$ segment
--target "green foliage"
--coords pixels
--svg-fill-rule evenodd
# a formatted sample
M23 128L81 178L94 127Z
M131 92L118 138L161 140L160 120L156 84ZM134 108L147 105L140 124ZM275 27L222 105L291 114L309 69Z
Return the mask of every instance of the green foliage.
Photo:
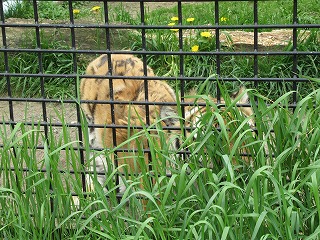
M320 208L319 196L320 166L319 144L320 132L319 118L320 110L320 89L311 92L297 104L295 110L288 107L291 91L283 95L274 102L270 102L256 91L249 90L254 110L257 131L253 132L248 125L248 119L242 116L235 106L235 102L230 99L225 88L220 86L222 95L227 101L227 108L221 108L205 95L197 96L205 101L208 110L199 120L198 126L184 142L190 153L187 159L182 159L176 155L164 140L167 133L159 126L151 126L132 136L127 143L138 140L140 135L148 139L150 148L150 153L156 160L145 166L143 161L138 162L144 170L139 174L131 175L126 190L118 202L116 195L114 178L118 170L109 168L106 183L108 191L104 191L95 179L95 190L86 197L82 190L81 181L81 173L84 167L80 163L79 141L70 136L70 129L65 123L63 113L58 119L64 124L59 135L54 134L54 129L50 127L47 138L44 138L42 128L36 124L29 126L18 124L11 130L5 124L0 127L0 136L4 143L0 151L2 158L0 169L1 188L0 201L1 237L9 239L79 238L92 239L151 239L290 239L303 238L316 239L319 234ZM164 166L168 159L172 163L170 176L165 176ZM74 206L71 193L79 194L80 206ZM111 154L117 149L111 149L93 154ZM139 146L140 159L144 158L143 148ZM62 158L66 158L66 166L61 165ZM235 119L226 123L221 118ZM43 149L36 149L37 145L44 145ZM123 177L128 180L130 170ZM84 130L85 143L88 137ZM213 127L219 123L219 130ZM28 167L26 173L20 170ZM86 128L84 120L81 127ZM85 157L90 158L89 151ZM146 201L141 201L142 196Z
M41 73L50 74L72 74L74 71L74 60L72 54L64 53L40 53L21 52L17 53L8 54L8 62L9 72L21 74L37 74ZM39 96L43 95L54 98L63 98L69 95L74 95L75 89L75 79L62 77L46 77L44 78L32 76L20 76L18 77L10 77L9 82L12 96L27 97ZM59 49L57 50L67 49L64 41L57 39L58 38L44 31L40 31L41 47L43 49ZM26 48L32 46L37 46L35 34L31 32L29 35L22 36L25 40L21 47ZM4 77L0 82L0 92L4 92L7 93L8 83ZM80 72L85 68L85 63L79 61L77 65ZM5 71L3 63L0 68L3 73ZM2 53L1 58L2 63L4 60L4 55ZM44 85L44 91L40 90Z
M294 73L300 76L318 76L320 61L317 55L302 55L297 58L297 71L293 73L293 57L289 55L275 56L262 55L257 57L258 61L258 78L276 78L281 79L292 78ZM233 55L219 56L220 68L220 76L223 78L254 78L254 56ZM183 56L183 70L184 76L191 77L204 77L215 76L218 56L204 55L187 55ZM177 34L169 30L162 32L158 31L147 36L147 40L146 49L150 51L179 51L179 44ZM152 68L156 70L156 74L160 76L170 76L174 77L180 75L180 64L181 58L178 56L158 55L148 56L148 63ZM199 45L199 52L211 52L216 50L213 37L206 38L201 36L200 33L187 37L184 43L184 51L191 51L193 45ZM293 89L293 84L284 81L279 83L259 82L259 89L263 95L275 100L281 95L289 89ZM305 32L301 32L301 37L298 43L298 51L318 52L320 44L319 34L317 30L311 30L309 33ZM310 88L314 89L319 87L318 84L306 82L297 83L297 88L302 98L310 92ZM142 50L140 36L136 35L136 40L132 46L132 50ZM198 87L199 82L193 81L187 81L186 90ZM232 52L236 52L231 48L223 47L221 51ZM292 42L282 51L292 51ZM212 91L211 95L216 95Z
M177 30L178 20L170 20L178 15L177 5L171 8L146 9L145 17L146 24L167 25L174 22L172 29L161 30L157 29L146 29L146 51L180 51L180 47L184 52L191 52L194 46L198 46L197 52L216 52L216 45L214 32L210 31L210 36L204 37L200 34L208 30L182 30L183 38L183 47L180 44ZM187 77L207 77L216 75L218 56L210 55L198 54L200 55L186 55L182 57L169 55L147 55L148 64L155 70L157 75L175 77L183 73ZM267 77L283 79L291 78L294 74L315 77L319 75L319 57L315 55L301 55L297 57L298 66L297 71L293 69L293 56L259 55L257 59L258 69L257 76L262 78ZM220 67L220 78L255 78L254 67L255 60L253 56L221 55L219 59ZM292 0L283 1L258 1L259 24L292 24ZM219 6L219 18L220 24L227 25L253 24L252 2L236 2L220 1ZM214 24L214 3L182 4L182 24L188 26ZM123 49L142 50L141 30L135 31L122 30L110 31L111 49ZM70 54L44 54L44 71L48 73L55 73L68 74L73 73L73 60ZM37 54L21 53L9 57L11 71L15 73L35 73L39 71L38 66ZM69 19L68 3L58 3L47 1L39 1L39 16L44 19ZM140 24L140 15L129 12L123 3L109 5L109 17L111 23ZM40 80L29 77L11 78L11 86L14 95L22 93L26 96L39 95ZM47 97L61 97L72 93L70 85L74 82L69 79L53 79L45 78ZM298 46L298 51L319 52L319 29L311 29L310 31L300 30ZM284 82L276 83L260 83L247 83L253 87L258 87L262 94L274 100L289 89L293 89L293 83ZM76 1L72 3L74 9L79 9L80 13L74 15L76 19L89 17L97 23L104 22L102 3L97 5L102 8L92 13L91 8L98 3ZM298 4L300 23L317 23L318 18L317 11L317 5L314 0L304 0L303 4ZM106 49L105 34L104 29L88 29L87 34L91 35L91 41L84 47L92 50L92 44L97 49ZM70 47L66 36L60 36L64 41L51 41L53 36L45 33L41 39L42 49L69 49ZM16 6L20 17L33 17L33 10L30 2L25 1ZM232 37L227 36L227 43L220 46L220 52L234 52L249 51L245 47L239 49L232 45ZM308 94L310 88L317 89L318 85L306 82L295 84L302 98ZM198 87L199 81L187 81L181 85L187 90ZM288 51L292 51L292 41L285 47L278 46L273 50ZM0 86L2 93L7 89L7 82L2 80ZM81 73L89 59L83 59L87 62L79 64ZM79 38L86 38L86 34L76 32ZM23 42L36 42L28 36ZM20 8L25 9L25 14L20 13ZM183 59L183 70L179 68ZM304 20L307 16L313 20ZM252 29L245 29L245 31L252 31ZM195 18L189 22L190 17ZM215 96L215 91L210 93ZM265 31L271 29L259 29ZM81 47L82 42L77 44ZM216 88L214 83L212 89ZM176 87L176 83L171 83Z
M120 22L128 24L130 24L134 25L139 23L139 21L132 16L132 13L126 9L125 8L122 4L121 2L118 6L116 5L115 7L111 8L110 15L111 20L115 22Z
M14 17L25 18L33 18L33 8L31 2L27 0L23 0L25 1L17 1L14 3L8 6L7 12L5 13L5 17L8 18Z
M249 1L219 1L219 18L220 24L227 25L252 25L254 21L253 2ZM258 1L258 14L259 24L292 24L293 20L292 18L293 2L292 0L275 0L271 1ZM215 2L211 2L209 3L204 3L182 4L182 18L183 24L186 24L186 19L191 17L195 18L194 25L204 25L209 24L214 25L215 13ZM317 0L305 0L298 2L299 18L299 23L312 24L316 24L320 21L318 13L319 7ZM157 24L166 25L170 22L170 18L174 16L178 16L178 8L177 5L174 7L169 9L165 8L161 8L151 11L146 15L149 20L148 24Z
M143 170L138 175L127 169L122 177L127 180L124 194L117 198L115 177L122 166L115 170L109 165L106 182L107 190L102 188L96 179L97 173L92 173L95 192L84 192L82 184L83 172L94 159L89 155L87 131L83 131L84 139L81 143L78 134L70 136L72 131L62 113L58 120L63 124L58 135L54 127L48 127L48 134L44 134L44 127L35 122L30 126L20 123L12 127L3 123L0 127L1 146L0 151L0 239L56 239L69 238L104 239L317 239L320 233L320 203L319 199L320 163L320 130L319 117L320 113L319 70L319 57L315 55L302 55L297 57L298 65L297 72L293 73L292 56L258 56L258 76L285 79L293 75L310 76L310 82L296 83L300 100L294 109L288 108L293 98L293 83L249 83L248 86L259 90L250 90L256 125L255 133L248 125L249 119L242 116L227 93L229 89L234 89L238 83L226 83L220 90L227 103L227 109L218 105L208 98L208 94L216 95L218 85L216 81L210 81L205 87L198 82L186 81L184 89L199 88L198 98L205 102L208 111L202 115L197 126L187 138L178 133L183 143L183 149L191 152L186 158L181 158L165 140L167 132L157 124L138 132L117 148L93 152L94 157L101 154L107 157L134 140L138 145L137 161ZM180 76L180 60L183 59L183 76L216 78L217 56L200 54L196 55L175 56L167 55L148 56L148 63L161 76ZM72 54L52 53L22 53L8 54L9 68L10 73L36 74L40 72L51 74L74 74L74 60ZM66 78L10 77L10 87L13 96L28 97L46 95L52 98L63 98L74 94L75 80ZM259 1L259 24L292 24L292 0L277 1ZM232 25L253 24L252 2L236 2L220 1L219 24ZM254 77L254 58L250 56L220 56L220 75L224 78ZM146 29L146 49L150 51L180 51L176 22L172 29L160 30ZM183 4L183 25L199 25L214 24L214 3L198 3L194 4ZM190 52L196 44L201 52L211 52L216 50L214 36L204 37L200 35L207 30L184 31L183 51ZM39 1L39 17L45 19L69 19L68 4L55 4L51 1ZM318 0L305 0L302 5L299 1L299 23L319 23ZM177 7L161 9L146 11L146 24L167 25L173 16L177 16ZM319 29L311 29L309 33L301 30L298 51L319 52ZM135 16L120 5L109 9L110 21L136 25L140 23L139 16ZM134 50L142 50L141 31L119 31L121 43L114 48L130 47ZM24 1L13 9L9 9L6 17L18 17L33 18L33 8L29 1ZM41 49L71 49L64 41L52 41L51 35L41 32ZM147 139L153 161L146 165L143 160L145 156L143 147L138 140L143 137ZM74 2L74 8L80 8L80 13L74 18L91 17L90 8L80 2ZM97 31L92 36L100 49L106 44L100 40L103 33ZM0 82L0 92L6 92L9 84L4 77ZM36 47L34 33L23 41ZM233 52L240 50L227 46L221 46L221 51ZM103 10L93 18L98 23L103 20ZM80 162L82 146L87 162L83 166ZM167 160L171 163L169 177L165 169ZM292 42L280 51L292 51ZM4 72L4 54L2 54L0 68ZM78 64L80 74L87 62ZM81 128L86 129L88 124L82 119ZM188 17L193 17L195 21L187 22ZM80 205L75 205L75 200L79 200ZM44 83L44 93L40 87ZM231 120L225 123L224 118Z
M191 77L206 77L212 76L216 73L218 57L220 66L220 76L223 78L254 78L254 57L243 55L225 55L217 57L210 54L206 55L187 55L183 57L183 70L184 76ZM298 68L294 72L293 65L293 56L287 55L281 56L265 54L257 57L258 71L258 77L265 78L277 78L282 79L291 78L295 73L299 76L319 76L319 58L315 55L302 55L297 58ZM173 31L178 24L178 20L171 20L172 17L178 16L177 6L169 9L161 9L147 12L146 17L148 20L148 24L153 24L166 25L170 23L175 23L170 30L150 30L147 32L146 49L150 51L180 51L180 45L177 31ZM259 24L291 24L293 6L291 0L284 1L260 1L258 5ZM221 1L219 4L219 24L226 25L232 25L253 24L253 3L245 2L235 2ZM182 24L192 27L192 25L214 25L214 3L199 3L197 4L182 4ZM183 51L191 52L193 46L199 46L198 52L216 52L215 36L203 37L200 35L207 30L182 30L183 40ZM177 56L156 55L148 57L148 64L155 69L157 74L161 76L179 76L181 71L180 66L181 57ZM309 31L299 30L298 51L318 52L320 44L319 29L312 29ZM275 100L286 91L293 88L293 84L284 82L276 83L266 83L260 82L259 89L263 95ZM315 1L311 0L298 5L299 9L300 23L317 23L318 16L314 18L314 11L318 11ZM232 52L253 51L253 48L246 49L246 47L232 47L232 37L227 35L227 44L221 44L220 51L234 53ZM302 98L309 93L309 89L319 88L319 84L311 84L307 82L297 83L297 88ZM290 52L294 49L291 41L287 46L277 46L273 49L266 49L267 52L280 51ZM131 48L133 50L142 50L142 44L140 34L137 34ZM199 83L192 81L188 81L186 85L186 90L198 87ZM313 20L304 21L304 16L308 15L308 12ZM186 20L191 17L195 19L190 22ZM259 31L268 31L272 29L259 29ZM245 31L252 31L252 29L245 29Z
M28 97L46 95L44 96L57 97L63 97L74 92L74 79L70 79L53 77L48 77L44 78L38 77L21 77L10 77L10 85L12 96ZM55 53L51 53L49 54L41 54L41 62L44 73L53 74L68 74L72 73L73 62L73 58L71 54ZM39 67L39 56L34 53L19 53L9 56L9 67L11 72L15 73L36 74L40 72ZM1 82L1 92L6 92L8 87L8 83L4 78ZM45 93L41 92L42 83L45 88Z
M37 10L39 14L38 18L43 19L49 19L53 20L62 19L69 19L69 13L68 4L64 2L65 3L58 3L54 1L38 1L37 4ZM33 2L29 0L25 0L18 2L16 4L12 4L9 8L5 15L6 18L33 18L34 15ZM77 8L82 7L84 3L80 1L75 1L73 4L73 8Z

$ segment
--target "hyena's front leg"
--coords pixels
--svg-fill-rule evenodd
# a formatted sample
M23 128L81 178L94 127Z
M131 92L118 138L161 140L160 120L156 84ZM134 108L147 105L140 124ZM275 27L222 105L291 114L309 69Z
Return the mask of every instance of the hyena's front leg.
M92 152L90 154L90 171L91 173L86 175L86 176L88 191L93 191L94 187L93 186L93 180L92 182L93 173L97 173L97 179L99 183L103 186L105 185L106 178L105 174L108 170L108 166L106 158L102 153L96 156L96 154ZM96 127L89 127L89 138L90 148L93 149L103 149L103 142L101 138L102 137L99 137L100 133L105 129L101 128L103 129Z
M116 154L113 151L113 149L105 149L107 150L97 155L91 152L90 166L91 174L87 174L87 181L89 188L89 192L94 190L93 178L95 175L91 173L96 173L96 177L99 184L103 187L106 192L107 190L106 184L107 176L108 172L112 171L116 167L115 162L115 158L117 158L120 153ZM112 145L113 140L112 137L113 133L113 129L100 128L96 127L91 132L91 129L89 133L89 137L91 148L98 149L108 148L112 148L113 144ZM115 175L118 179L117 185L118 192L123 193L126 189L125 185L122 178L119 174L122 172L119 170L120 173ZM116 131L116 135L123 135L124 133L120 131ZM106 137L110 138L108 143L102 140L106 138ZM120 161L117 162L120 165L124 164ZM114 177L113 179L115 182L116 180ZM111 167L113 169L108 169Z
M90 157L91 158L87 159L90 163L89 171L85 176L86 191L89 192L93 192L94 190L94 183L93 179L96 172L97 174L97 180L101 185L101 186L105 187L106 177L106 175L105 175L108 170L108 166L106 158L102 153L99 155L94 154L96 153L90 152ZM92 149L102 149L101 145L97 143L96 133L95 133L97 128L91 127L88 128L88 132L90 147ZM74 205L78 207L80 206L80 201L78 196L74 196L73 199Z

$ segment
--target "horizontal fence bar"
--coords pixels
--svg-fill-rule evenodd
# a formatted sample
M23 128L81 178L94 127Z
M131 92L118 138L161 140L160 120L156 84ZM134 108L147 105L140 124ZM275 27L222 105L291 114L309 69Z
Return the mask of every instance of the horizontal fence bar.
M90 150L97 151L110 151L111 149L112 153L111 154L123 153L127 152L128 153L132 153L140 151L136 149L120 148L116 148L116 146L113 148L97 148L91 147ZM68 148L71 148L74 150L88 150L87 148L76 146L73 146ZM177 154L190 153L190 151L186 150L180 150L182 151L172 152L172 154ZM42 145L38 145L40 146L36 146L35 149L39 150L43 150L46 148ZM143 148L145 149L139 149L142 150L145 154L151 152L151 150L147 148ZM6 145L0 144L0 148L4 148L5 146ZM59 149L62 150L66 150L67 148L63 147ZM50 150L57 150L49 147L46 147ZM216 129L219 131L220 131L220 129ZM11 148L13 148L12 146Z
M245 82L281 82L285 81L292 82L307 82L311 80L304 77L298 77L300 78L294 77L273 78L261 77L251 77L253 78L245 77L247 78L241 77L237 78L225 77L185 77L181 76L173 77L158 77L154 76L150 77L146 76L140 76L134 77L126 76L126 79L131 80L159 80L174 81L178 80L193 81L203 81L208 79L212 80L222 81L239 82L239 80ZM0 73L0 78L1 76L20 77L31 77L35 78L39 77L52 78L77 78L75 77L84 78L89 78L85 75L79 76L75 74L67 74L69 75L61 74L36 74L14 73ZM123 79L123 77L117 76L97 76L91 77L93 75L88 75L92 78L115 79ZM38 101L57 102L55 101L61 102L61 100L47 99L48 100L43 99ZM27 98L14 98L13 96L10 100L17 101L17 99L23 101L23 99L29 99ZM8 101L8 98L0 97L0 101ZM31 99L30 97L30 101L34 101Z
M127 105L139 105L146 106L144 105L166 106L177 106L177 102L157 102L151 101L153 102L147 101L128 101L106 100L82 100L78 101L70 99L62 100L64 101L57 99L51 99L31 98L0 98L0 101L2 101L6 102L10 100L14 102L40 102L53 103L70 104L93 103L100 104L104 104ZM206 103L200 103L200 102L195 105L192 103L194 102L189 102L181 101L179 104L183 107L188 106L206 106ZM186 100L187 99L191 98L196 100L202 98L200 97L204 95L203 94L199 94L195 96L191 95L185 95ZM242 103L238 103L234 106L241 107L249 107L252 105ZM224 103L218 102L220 103L215 103L219 107L225 107ZM296 107L296 104L290 104L287 106L292 107ZM214 99L211 100L214 102Z
M298 50L290 51L236 51L232 52L228 51L214 51L210 52L206 51L200 52L182 51L184 52L178 51L129 51L124 52L122 51L100 50L83 50L79 49L75 50L75 49L71 50L51 49L40 49L38 48L34 49L14 48L16 49L10 48L0 48L0 52L15 53L23 53L21 52L30 53L64 53L68 54L72 53L76 53L107 54L122 54L127 53L127 54L150 55L164 55L185 56L189 55L196 56L205 56L203 55L216 56L218 55L223 56L234 56L238 55L243 56L247 55L250 56L272 56L279 55L283 56L302 55L320 55L320 52L312 51L296 51Z
M226 29L226 30L231 29L276 29L303 29L307 28L311 29L320 27L320 24L271 24L265 24L233 25L184 25L178 24L173 26L163 25L146 25L148 24L141 25L111 24L106 23L104 24L70 24L66 23L62 24L35 23L28 23L24 24L20 23L12 23L0 22L0 27L8 27L17 28L15 27L24 28L73 28L77 29L90 28L99 28L106 29L104 28L113 29L146 29L153 30L158 29L156 30L180 29L184 30L189 29L210 29L214 30L217 29L221 30Z
M137 3L144 2L148 3L159 2L177 2L175 3L182 2L180 3L186 2L190 3L205 2L211 2L215 1L222 2L229 2L227 1L234 2L232 1L238 2L242 2L240 1L247 2L256 2L254 1L260 2L273 1L277 1L275 0L108 0L106 1L109 2L128 2ZM99 2L103 3L105 0L98 0L94 2ZM57 0L57 2L64 2L67 0Z

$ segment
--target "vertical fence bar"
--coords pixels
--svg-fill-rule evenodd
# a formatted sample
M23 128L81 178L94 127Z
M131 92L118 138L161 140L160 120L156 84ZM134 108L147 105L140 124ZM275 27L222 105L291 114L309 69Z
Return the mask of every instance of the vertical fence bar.
M14 118L13 107L13 103L11 99L12 98L11 83L10 75L6 75L5 80L6 78L7 88L8 99L9 109L10 121L12 122L11 125L12 128L14 128ZM10 72L9 61L8 52L4 51L3 53L4 59L4 65L5 63L4 69L7 74ZM2 35L2 42L4 49L7 49L8 48L7 44L6 29L5 25L1 27ZM1 0L0 2L1 6L0 4L1 23L4 24L5 24L5 20L3 6L3 1Z
M14 118L13 103L11 99L12 98L11 83L10 75L7 75L5 78L7 85L8 103L9 107L10 127L13 129L15 126ZM6 74L10 73L10 69L9 62L8 54L7 52L3 52L4 60L4 69ZM1 29L2 31L2 40L3 46L6 50L8 48L7 44L6 35L6 30L4 26L3 25ZM5 20L3 8L3 2L4 1L0 0L0 7L1 21L4 25L5 21ZM21 185L17 175L16 176L16 180L19 191L21 191ZM14 147L13 150L13 154L16 158L16 151Z
M108 75L111 75L109 76L110 96L110 101L111 99L110 107L111 113L110 111L111 117L111 121L113 126L115 125L116 123L115 118L114 105L113 101L114 101L113 80L112 76L113 74L113 70L112 72L113 67L110 53L108 53L108 63L109 71ZM116 129L113 127L112 128L112 133L113 143L115 147L117 145L116 136ZM106 35L107 39L110 38L109 33L110 35L109 28L106 28ZM107 7L107 1L104 1L104 6ZM108 22L105 22L106 25L108 25ZM108 49L111 46L107 46ZM110 40L106 42L110 42ZM117 162L116 165L117 166L118 166ZM105 20L107 20L106 18Z
M220 38L219 15L219 0L216 0L215 3L214 11L215 23L215 34L216 48L216 52L219 53L220 51ZM221 63L220 59L221 59L219 54L216 54L216 78L219 79L220 79L221 71ZM217 83L217 103L220 103L221 101L221 91L219 86Z
M185 82L184 80L180 80L180 99L181 103L184 103L185 97ZM177 2L178 14L178 25L181 25L183 16L182 15L182 5L181 1L179 1ZM179 47L179 51L183 51L183 33L181 28L179 28L178 31L178 37ZM183 60L184 62L184 56L182 55L180 55L179 64L179 75L182 76L183 76L183 70L184 66ZM183 105L182 104L181 111L182 116L184 119L185 113L185 109ZM184 133L183 134L185 137L185 129L183 129Z
M185 80L181 79L180 82L180 103L182 103L181 112L182 118L185 118L185 107L183 104L185 101L185 87L186 85ZM178 10L178 25L181 26L182 24L183 17L182 6L182 2L183 1L179 0L177 4ZM182 77L184 76L184 55L181 54L179 57L179 76ZM178 30L179 51L179 52L183 52L183 31L180 27ZM186 130L183 126L183 136L186 136ZM185 151L182 155L183 159L186 159L186 154Z
M180 79L180 99L181 103L184 103L185 99L185 84L186 86L185 80ZM182 25L183 15L182 8L182 4L181 0L179 0L177 4L178 10L178 25L180 26ZM179 76L182 77L184 76L184 55L180 55L179 58ZM179 52L183 52L183 31L180 27L178 30L179 51ZM181 112L183 119L185 116L185 109L184 105L182 105ZM183 136L186 136L186 130L187 129L183 128ZM184 155L183 157L185 160L185 153L182 154Z
M143 27L145 24L144 4L144 1L140 1L140 22ZM142 27L141 32L142 50L143 52L146 52L146 31L144 27L143 29ZM147 76L147 70L146 53L145 53L142 55L143 65L143 75L146 76ZM145 105L146 115L146 125L148 126L150 125L149 106L148 104ZM148 81L146 78L144 81L145 99L145 101L148 102Z
M84 150L82 149L83 145L83 137L81 125L81 114L80 105L76 103L76 108L77 122L79 125L77 128L78 135L81 148L79 150L81 167L85 165L84 154ZM72 50L76 50L76 39L75 35L74 18L72 0L68 0L69 12L70 29L71 37L71 46ZM78 74L77 61L77 56L76 52L72 52L73 60L73 73L77 75ZM85 172L82 171L81 176L82 188L83 192L86 192L87 188L86 180L86 176ZM79 99L79 95L80 95L77 82L78 80L78 76L74 77L75 93L76 99Z
M179 76L182 77L184 76L184 56L182 53L179 57ZM179 0L178 3L178 25L181 26L182 24L183 17L182 8L182 4L181 0ZM183 52L183 33L181 28L179 28L178 33L179 48L179 52ZM184 99L185 83L185 81L181 79L180 84L181 99ZM183 118L184 116L184 108L182 108L183 112Z
M258 86L258 81L255 80L258 79L259 72L258 55L255 54L253 57L254 57L254 77L255 81L254 81L256 89ZM254 22L254 26L258 26L259 22L258 17L258 0L254 0L253 7ZM255 27L254 30L254 53L256 53L259 51L258 46L258 28Z
M298 56L297 52L298 38L298 32L297 28L298 24L298 0L293 0L293 26L294 24L292 31L292 41L293 47L292 52L293 50L294 54L292 57L293 66L292 69L294 82L293 80L293 103L296 104L297 102L297 91L296 93L297 87L297 82L294 80L297 80L298 76Z
M105 31L106 43L106 47L108 58L108 79L104 79L104 81L109 81L109 91L111 103L110 104L110 109L112 128L112 136L113 146L116 147L117 145L116 133L116 129L115 127L116 123L114 105L113 101L114 101L113 80L112 76L113 74L113 70L112 72L113 67L111 57L112 57L110 53L111 49L110 33L109 22L109 13L108 9L109 7L108 2L107 0L103 0L104 6L104 19ZM113 159L116 170L118 167L118 159L117 152L115 152L116 153L113 153L114 158ZM115 180L117 187L119 184L119 179L120 175L116 173L116 180ZM117 191L119 191L119 188L117 188ZM112 159L111 155L109 157Z
M38 4L36 0L33 0L34 20L37 25L35 28L36 36L36 47L37 49L41 49L41 38L39 22L38 5L36 4ZM40 50L38 53L38 58L39 74L42 75L44 74L43 63L43 54ZM45 86L45 80L43 76L40 76L40 80L41 96L44 99L46 99ZM43 122L47 124L47 114L46 103L47 102L43 101L42 102ZM48 141L48 125L44 124L44 131L46 140Z
M146 43L146 32L145 28L142 28L141 31L142 51L145 53L142 55L143 69L143 75L146 76L147 76L147 61L146 54L147 50ZM146 114L145 112L146 121L145 123L147 127L150 125L150 114L149 103L148 105L149 98L148 79L144 79L144 86L145 96L145 100L147 103L145 106ZM140 1L140 24L143 26L145 26L145 10L144 1ZM151 157L151 153L152 152L148 151L149 171L152 171L152 164L150 164L152 160ZM149 145L148 143L148 147L149 149Z
M38 4L36 0L33 0L34 21L37 26L35 27L36 37L36 47L37 49L41 49L41 43L40 28L39 23ZM48 146L48 149L50 149L50 144L48 134L48 124L47 119L48 121L47 115L46 102L42 100L42 110L44 127L45 141ZM40 50L38 53L38 58L39 74L42 75L44 74L43 63L43 58L42 53ZM41 95L42 99L46 99L45 86L45 80L43 76L40 76L40 81ZM50 202L51 212L54 212L54 200L52 196L50 196ZM53 190L52 181L50 181L50 183L49 187L52 194L53 194ZM50 172L50 179L52 179L52 176Z
M111 50L110 32L110 28L108 27L109 23L109 20L108 1L105 0L103 1L104 5L104 16L105 32L106 44L106 48L108 54ZM109 63L109 71L111 74L112 70L112 67ZM110 54L108 58L109 60L110 58Z

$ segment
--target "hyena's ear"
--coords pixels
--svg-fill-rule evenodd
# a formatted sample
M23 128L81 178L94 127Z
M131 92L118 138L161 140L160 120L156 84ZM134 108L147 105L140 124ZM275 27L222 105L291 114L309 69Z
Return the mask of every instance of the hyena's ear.
M86 74L91 75L95 75L96 74L98 70L96 66L95 65L91 65L91 63L87 68L86 70Z

